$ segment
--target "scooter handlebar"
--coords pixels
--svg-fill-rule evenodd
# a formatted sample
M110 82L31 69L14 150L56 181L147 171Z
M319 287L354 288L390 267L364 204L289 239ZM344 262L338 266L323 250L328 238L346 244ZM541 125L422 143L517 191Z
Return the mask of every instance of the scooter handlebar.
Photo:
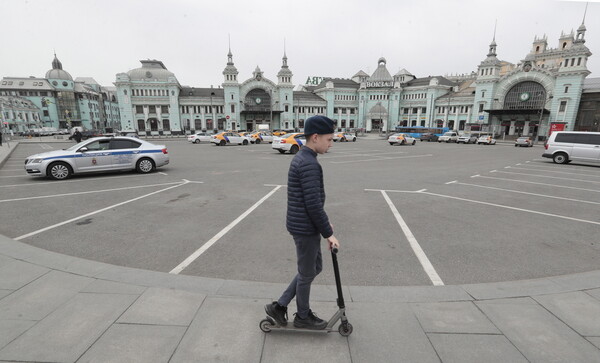
M331 253L337 254L338 252L338 248L336 248L334 247L331 251L333 252Z

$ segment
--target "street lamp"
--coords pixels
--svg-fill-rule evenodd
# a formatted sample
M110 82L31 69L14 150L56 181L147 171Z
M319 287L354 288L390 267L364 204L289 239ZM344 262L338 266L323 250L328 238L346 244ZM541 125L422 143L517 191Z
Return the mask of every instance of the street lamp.
M546 98L545 98L540 108L540 116L538 124L537 131L534 128L532 144L533 143L534 145L536 143L541 130L543 118L543 112L545 108L545 104L554 97L550 95Z

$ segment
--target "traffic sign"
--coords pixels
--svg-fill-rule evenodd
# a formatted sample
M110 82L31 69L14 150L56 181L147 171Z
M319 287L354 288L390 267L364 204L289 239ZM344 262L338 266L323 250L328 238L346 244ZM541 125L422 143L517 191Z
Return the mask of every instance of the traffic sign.
M228 115L227 114L226 119L229 119L231 117Z
M480 115L479 118L479 120L484 120L484 115Z

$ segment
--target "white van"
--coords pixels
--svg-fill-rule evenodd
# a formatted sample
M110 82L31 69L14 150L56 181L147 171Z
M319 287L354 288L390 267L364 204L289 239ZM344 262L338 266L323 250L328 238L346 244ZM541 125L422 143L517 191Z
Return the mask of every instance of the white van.
M571 161L592 162L600 162L600 132L557 131L552 133L544 146L546 150L542 156L548 158L552 158L555 163L564 164Z

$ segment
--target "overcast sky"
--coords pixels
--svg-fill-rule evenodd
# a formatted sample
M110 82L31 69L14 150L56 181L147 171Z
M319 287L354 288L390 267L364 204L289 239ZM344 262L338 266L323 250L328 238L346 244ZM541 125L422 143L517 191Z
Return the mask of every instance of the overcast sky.
M281 66L285 39L288 64L294 75L293 84L303 84L309 76L350 78L360 69L370 74L377 68L377 60L383 56L392 75L403 68L418 77L472 72L485 59L497 20L496 40L498 58L516 64L531 50L533 37L547 35L549 47L556 48L562 31L576 31L583 19L586 2L574 1L534 0L483 1L479 0L305 0L301 1L231 0L108 1L68 0L0 0L2 19L2 55L0 59L0 77L43 77L51 65L54 50L64 67L73 77L91 77L104 86L112 86L116 74L140 67L141 59L159 59L175 74L181 85L197 87L216 87L223 82L222 72L227 63L228 35L240 83L249 78L258 64L265 76L274 81ZM594 54L587 64L593 78L600 76L600 4L597 0L589 3L586 19L586 45Z

